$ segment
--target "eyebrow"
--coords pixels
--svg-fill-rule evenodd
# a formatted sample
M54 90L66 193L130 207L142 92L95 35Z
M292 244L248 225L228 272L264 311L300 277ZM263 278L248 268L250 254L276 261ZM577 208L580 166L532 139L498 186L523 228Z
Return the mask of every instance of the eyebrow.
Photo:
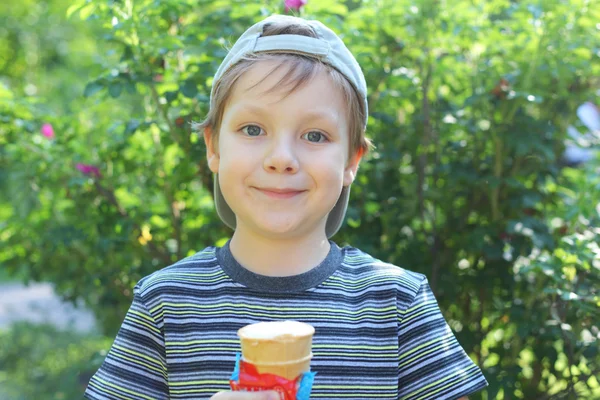
M338 117L332 113L315 109L316 110L307 110L304 114L306 119L327 121L337 127L339 122ZM272 113L268 108L249 103L243 103L237 106L238 111L246 111L256 115L261 116L269 115Z
M243 104L238 104L236 108L238 112L240 111L244 111L261 116L264 115L269 114L268 110L267 109L253 104L247 103L241 103Z

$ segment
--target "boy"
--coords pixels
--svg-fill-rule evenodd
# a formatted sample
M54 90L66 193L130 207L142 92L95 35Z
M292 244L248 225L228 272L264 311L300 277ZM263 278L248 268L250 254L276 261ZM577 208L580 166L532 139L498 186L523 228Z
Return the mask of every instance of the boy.
M239 38L216 73L211 94L211 106L207 119L202 123L209 167L215 174L215 203L220 218L235 231L230 241L221 248L211 247L142 279L135 288L133 304L102 367L91 380L85 397L89 399L268 399L273 393L229 393L228 382L239 346L236 330L250 323L272 320L298 320L315 326L311 369L317 373L310 398L359 399L459 399L486 386L485 378L461 348L445 321L424 276L377 260L353 247L340 248L330 240L342 224L352 183L362 157L371 145L365 135L367 117L366 84L358 63L339 38L321 23L287 16L272 16L250 28Z

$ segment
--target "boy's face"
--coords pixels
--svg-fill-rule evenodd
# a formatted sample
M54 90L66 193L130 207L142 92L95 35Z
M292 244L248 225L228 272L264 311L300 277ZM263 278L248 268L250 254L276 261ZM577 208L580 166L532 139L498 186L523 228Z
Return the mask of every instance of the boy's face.
M346 105L341 90L335 87L325 71L319 71L314 78L287 96L285 89L266 92L287 73L287 68L280 68L265 78L265 74L275 66L273 62L263 61L256 64L237 81L225 108L217 141L212 142L214 136L208 129L205 133L210 170L218 174L221 190L226 201L236 215L237 229L266 237L277 238L315 235L325 235L325 223L329 213L337 201L343 186L350 185L354 179L360 159L358 155L349 160L349 143Z

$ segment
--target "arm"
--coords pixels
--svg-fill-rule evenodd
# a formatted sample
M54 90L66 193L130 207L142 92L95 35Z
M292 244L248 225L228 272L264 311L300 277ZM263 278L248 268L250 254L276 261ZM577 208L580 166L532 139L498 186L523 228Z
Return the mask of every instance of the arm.
M467 396L484 388L487 383L479 368L472 361L458 342L443 316L426 279L422 279L412 299L399 295L398 310L398 338L399 360L398 377L399 399L404 400L420 398L443 400L466 400Z
M134 290L134 299L116 338L101 367L91 379L85 393L85 398L92 400L139 400L144 399L165 400L169 399L169 392L164 340L162 330L162 326L157 323L144 302L138 286Z

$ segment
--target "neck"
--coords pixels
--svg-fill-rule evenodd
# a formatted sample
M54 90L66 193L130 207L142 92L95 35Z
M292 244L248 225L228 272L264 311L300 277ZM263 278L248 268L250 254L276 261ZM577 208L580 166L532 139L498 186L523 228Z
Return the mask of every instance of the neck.
M330 250L330 244L324 233L320 235L315 235L299 238L268 238L253 234L239 225L230 242L230 250L235 259L245 268L257 274L268 276L289 276L298 275L308 271L320 264L326 257Z

